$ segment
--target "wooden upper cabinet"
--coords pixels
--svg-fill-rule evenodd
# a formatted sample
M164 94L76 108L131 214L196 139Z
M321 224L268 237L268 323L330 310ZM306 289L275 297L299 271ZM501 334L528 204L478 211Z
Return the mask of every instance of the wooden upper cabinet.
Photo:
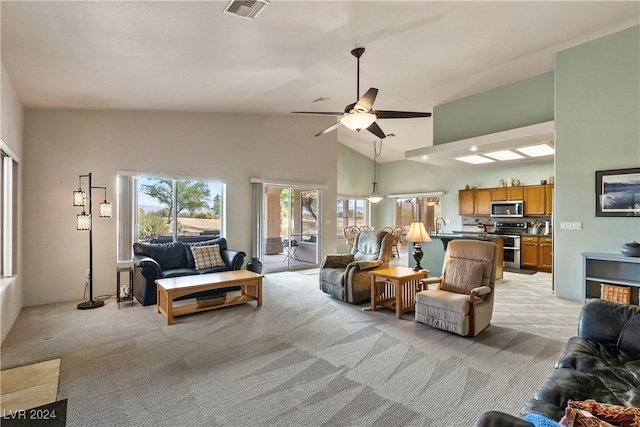
M507 187L507 200L524 200L524 188L526 187L519 186L517 187Z
M524 186L524 210L525 216L542 215L546 215L545 197L546 185L537 185L533 186Z
M500 187L463 190L459 190L459 215L490 215L490 206L492 201L511 201L524 200L524 216L531 216L552 215L553 191L554 185L535 185L533 186Z
M491 191L491 189L488 188L484 189L474 189L474 209L475 215L490 215Z
M474 190L470 189L471 190L459 190L459 215L474 215Z
M548 184L550 185L545 185L545 214L550 216L553 212L553 195L554 185L552 184Z
M517 187L503 187L491 188L491 201L499 201L524 200L524 187L519 186Z
M505 187L499 187L495 188L491 188L491 200L494 201L503 201L507 200L507 188Z

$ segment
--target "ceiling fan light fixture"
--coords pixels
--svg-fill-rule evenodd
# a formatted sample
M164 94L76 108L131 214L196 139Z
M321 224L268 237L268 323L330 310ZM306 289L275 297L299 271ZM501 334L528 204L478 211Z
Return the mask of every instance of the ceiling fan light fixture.
M344 126L352 130L360 131L360 130L368 128L377 118L375 114L367 112L353 112L344 114L340 119L340 123Z

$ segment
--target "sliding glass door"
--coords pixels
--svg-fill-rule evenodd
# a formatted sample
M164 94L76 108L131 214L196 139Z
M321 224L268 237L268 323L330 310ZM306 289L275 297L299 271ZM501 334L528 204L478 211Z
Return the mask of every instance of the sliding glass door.
M318 189L300 187L296 186L272 184L263 184L263 190L261 231L259 246L262 250L263 273L278 271L311 268L318 266L319 206L319 199L320 193Z

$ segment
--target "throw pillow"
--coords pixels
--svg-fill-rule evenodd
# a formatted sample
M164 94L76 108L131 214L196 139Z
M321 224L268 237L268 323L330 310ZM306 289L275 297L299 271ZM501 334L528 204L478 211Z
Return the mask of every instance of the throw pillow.
M443 277L440 289L456 293L469 294L471 290L482 285L484 270L484 264L478 261L454 258L450 258L448 262Z
M534 425L534 427L563 427L560 423L544 416L536 413L528 413L523 419L528 422Z
M599 426L601 425L606 426L613 425L621 427L640 427L640 408L623 406L597 402L593 400L581 401L576 401L568 400L567 413L571 412L571 416L578 419L578 422L584 422L580 420L592 420L594 418L605 424L564 424L568 426ZM572 415L580 411L580 414Z
M210 246L193 246L190 248L192 252L196 269L199 270L209 268L217 267L221 267L226 265L222 259L219 248L219 245L212 245Z

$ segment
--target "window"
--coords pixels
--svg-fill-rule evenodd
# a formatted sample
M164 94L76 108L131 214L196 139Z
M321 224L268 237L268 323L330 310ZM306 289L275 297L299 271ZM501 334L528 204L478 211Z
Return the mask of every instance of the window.
M18 168L18 164L7 152L0 150L0 175L1 179L0 192L0 259L0 277L10 277L16 274L17 270L17 241L16 232L17 228L14 222L17 217Z
M147 242L153 239L173 241L192 236L209 236L213 239L221 236L224 225L224 205L225 187L224 183L202 179L176 179L168 177L144 175L135 176L122 174L118 176L119 185L118 204L119 237L118 250L118 261L130 261L132 243L138 241Z
M440 203L440 198L436 196L431 196L427 197L407 198L396 198L396 225L408 230L411 222L417 218L424 223L428 232L432 232L436 230L436 219L441 216Z
M366 201L364 198L360 199L350 198L337 199L337 237L340 239L344 239L344 228L351 226L358 226L367 225L368 221L367 220Z

